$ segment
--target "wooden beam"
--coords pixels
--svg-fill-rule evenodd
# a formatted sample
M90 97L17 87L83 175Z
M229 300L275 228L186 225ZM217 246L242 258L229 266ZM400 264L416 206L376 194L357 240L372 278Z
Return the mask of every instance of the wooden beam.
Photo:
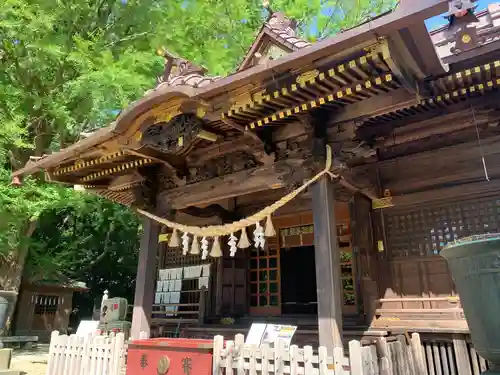
M318 301L318 318L319 344L328 348L331 356L334 347L343 347L342 335L343 329L343 320L342 315L343 297L340 261L340 252L337 239L337 229L335 219L335 207L334 184L328 176L324 176L311 187L313 205L315 258Z
M476 140L469 142L441 148L436 150L432 150L394 159L387 160L379 162L379 167L381 170L387 168L392 169L397 165L401 165L403 162L407 165L413 165L421 161L430 161L431 163L438 159L442 163L444 158L453 160L465 160L478 154L475 149L478 145ZM500 142L500 136L499 135L486 138L481 139L482 150L486 154L498 152L498 142ZM362 167L355 167L355 171L359 168L364 168Z
M402 108L406 108L418 103L416 95L412 94L405 89L401 88L388 93L375 96L369 99L358 102L347 106L332 117L331 123L334 124L350 121L357 119L365 119L368 117L373 117L392 112Z
M338 183L343 186L347 189L353 192L358 192L364 195L368 198L372 200L379 198L377 192L376 186L371 183L366 181L360 182L358 176L349 171L343 171L339 172L339 177Z
M46 170L54 167L64 162L68 159L72 158L86 152L91 148L104 143L116 136L112 131L114 125L112 125L94 132L91 136L80 141L60 151L50 155L45 156L34 162L26 164L26 166L19 170L16 171L11 175L16 176L28 175L43 169Z
M393 129L401 129L402 132L406 128L414 127L418 128L420 124L435 121L442 121L442 116L455 116L459 111L470 112L471 105L476 107L476 114L489 110L483 108L494 107L500 98L499 93L490 93L483 96L472 98L444 107L439 107L414 115L400 118L393 120L386 120L374 121L370 123L361 125L358 129L358 136L362 139L366 139L375 136L392 136Z
M202 218L218 217L224 222L232 222L240 220L242 217L234 212L229 211L217 204L212 204L203 208L197 207L188 207L180 211L191 216Z
M364 195L368 198L372 200L374 200L378 198L373 188L360 188L350 182L344 177L342 175L338 181L338 183L353 193L358 192Z
M486 176L480 160L478 159L476 164L471 165L469 170L456 173L445 173L439 176L436 175L425 178L419 178L416 173L416 178L397 180L384 184L384 188L388 189L392 192L398 194L407 194L419 191L434 189L452 184L459 184L482 181L480 180L486 181ZM500 175L500 167L497 165L492 167L487 168L489 179L497 179ZM453 170L453 165L451 165L449 169Z
M173 209L182 209L191 206L202 206L229 198L271 189L276 189L284 186L283 178L290 174L294 168L300 168L302 164L302 160L288 160L275 163L213 179L208 180L178 188L172 189L165 193L165 198L168 199Z
M229 154L238 151L255 151L258 145L263 144L260 140L257 142L250 141L246 135L239 136L240 137L211 145L205 148L197 148L190 152L187 157L189 167L203 165L208 160L213 159L222 155Z
M258 140L263 146L265 144L264 143L255 132L247 130L246 131L244 126L238 124L232 120L227 118L223 118L220 120L226 124L226 125L230 126L235 129L254 139L254 140Z
M491 181L485 181L461 184L449 187L441 188L420 192L394 196L392 198L393 208L397 209L397 208L433 202L438 202L455 201L458 199L464 199L470 196L479 196L498 195L500 192L500 181L496 180Z
M123 149L128 154L145 158L149 158L154 160L164 165L170 173L169 177L171 177L174 183L179 186L183 186L187 183L185 178L180 178L178 175L179 170L170 163L164 159L153 156L151 153L142 151L142 152L130 149Z
M150 333L152 313L152 306L154 302L155 281L156 269L156 262L158 246L159 225L148 218L144 218L143 223L143 232L140 245L140 250L138 264L132 321L131 333L131 337L135 339L139 338L141 332L146 332L149 338Z

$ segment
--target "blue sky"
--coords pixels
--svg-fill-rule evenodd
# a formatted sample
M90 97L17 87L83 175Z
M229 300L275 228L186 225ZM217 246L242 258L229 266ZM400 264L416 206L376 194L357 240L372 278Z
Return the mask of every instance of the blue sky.
M436 16L426 21L427 27L430 31L431 30L435 29L446 24L446 19L441 16ZM479 0L475 3L477 6L477 10L481 10L486 8L489 4L498 2L498 0Z

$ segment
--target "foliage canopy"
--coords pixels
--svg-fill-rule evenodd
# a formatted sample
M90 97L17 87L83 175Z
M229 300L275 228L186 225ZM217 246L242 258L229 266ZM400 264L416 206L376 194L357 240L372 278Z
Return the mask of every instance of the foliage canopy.
M76 193L66 187L46 184L41 177L25 179L23 187L15 188L10 185L10 172L26 163L30 156L41 156L67 146L78 140L80 133L105 126L116 116L116 111L125 107L154 85L155 77L161 73L164 61L153 52L160 46L208 68L211 74L226 74L232 71L244 55L267 15L259 0L5 0L0 9L0 253L7 254L20 246L28 222L38 220L37 229L31 239L27 273L30 277L79 278L100 289L114 285L118 288L132 283L138 244L139 221L129 210L98 198ZM362 22L394 5L394 0L276 0L271 2L272 9L282 11L298 20L301 34L310 40L321 39Z

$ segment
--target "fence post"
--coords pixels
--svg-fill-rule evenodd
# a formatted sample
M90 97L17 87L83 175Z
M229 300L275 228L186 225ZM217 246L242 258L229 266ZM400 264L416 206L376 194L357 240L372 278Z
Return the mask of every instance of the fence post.
M328 355L326 347L320 346L318 349L318 369L319 375L327 375L328 371L328 365L327 361L328 359ZM334 351L334 362L335 360L335 355L336 353Z
M344 374L344 363L345 359L344 356L344 351L342 347L334 347L334 351L333 352L334 356L333 359L333 363L335 375L340 375ZM330 369L329 367L327 363L327 368L329 372ZM325 374L328 374L328 372L325 372ZM324 375L322 374L320 373L320 375Z
M284 356L285 350L284 343L282 340L278 339L274 344L274 375L284 375Z
M420 337L419 333L413 333L411 337L411 348L415 365L415 371L416 375L427 375L427 370L425 365L423 352L423 348Z
M213 367L212 371L212 375L220 375L221 373L221 369L220 362L224 345L224 337L219 335L214 337L213 355L213 359L212 363Z
M113 352L113 356L111 362L111 375L120 375L123 364L124 351L125 337L123 333L118 333L114 338Z
M225 375L233 375L234 373L233 366L234 350L235 344L234 346L234 341L228 341L226 342L225 353ZM214 354L215 356L215 351Z
M363 363L362 358L361 345L359 341L355 340L351 340L349 343L349 356L351 372L351 375L369 375L367 374L363 374Z
M313 370L313 350L312 346L305 346L304 349L304 374L312 374Z
M404 374L407 374L414 375L412 363L410 363L410 359L408 351L408 344L405 336L403 335L398 335L396 340L400 343L401 347L400 357L403 367Z
M55 355L55 348L57 344L57 340L59 335L59 331L53 331L51 334L50 344L49 349L49 353L47 370L47 374L50 375L54 372L54 368L55 362L54 363Z
M240 334L236 334L235 337L236 355L238 356L237 367L237 374L240 375L246 375L245 369L244 368L245 362L244 339L244 335Z
M458 374L463 375L472 375L471 367L468 359L469 355L465 338L465 335L459 334L452 335L453 340L453 344L455 355L457 362L457 367Z
M298 375L298 371L299 363L298 364L299 349L297 345L291 345L290 348L290 374L293 375Z
M379 363L379 367L380 375L393 375L392 368L392 364L390 358L388 346L387 341L385 337L382 337L376 341L376 346Z
M272 359L270 354L271 350L268 344L267 343L261 345L262 359L261 364L262 362L262 367L261 374L264 375L269 375L269 360Z

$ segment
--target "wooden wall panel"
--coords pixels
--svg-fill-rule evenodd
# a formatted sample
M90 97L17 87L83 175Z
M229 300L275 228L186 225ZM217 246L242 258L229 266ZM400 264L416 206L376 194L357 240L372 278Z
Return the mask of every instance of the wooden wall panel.
M380 294L382 298L378 303L377 315L400 319L441 320L463 320L463 315L446 260L439 256L441 249L459 238L478 234L498 232L500 228L500 200L498 196L486 194L478 197L451 200L398 208L384 209L380 218L385 228L383 235L377 233L377 239L384 238L384 252L379 257L389 266L390 282L385 284ZM439 323L428 323L432 325Z

